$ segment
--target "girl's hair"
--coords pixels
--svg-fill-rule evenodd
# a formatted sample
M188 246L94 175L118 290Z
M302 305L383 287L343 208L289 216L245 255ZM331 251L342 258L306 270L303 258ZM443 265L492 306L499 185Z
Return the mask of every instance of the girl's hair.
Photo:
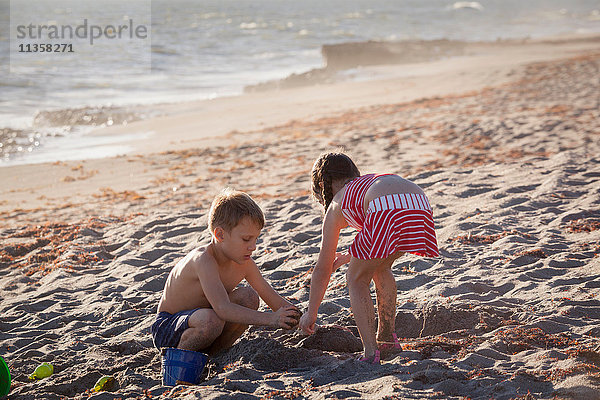
M314 197L319 203L323 205L326 212L333 199L332 183L336 181L345 180L349 180L360 176L360 172L352 160L345 154L341 153L329 152L321 155L315 162L312 169L312 193Z

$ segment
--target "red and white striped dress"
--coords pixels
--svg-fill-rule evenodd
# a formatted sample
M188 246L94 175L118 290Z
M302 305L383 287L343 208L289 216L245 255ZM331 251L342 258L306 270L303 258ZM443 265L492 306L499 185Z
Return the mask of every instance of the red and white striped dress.
M422 194L411 193L386 195L375 199L369 203L365 216L364 205L365 195L368 189L378 177L386 174L369 174L356 178L347 184L341 207L343 215L349 225L359 231L350 247L349 253L355 258L364 259L385 258L398 251L406 252L428 257L438 257L439 254L434 226L432 209L426 196Z

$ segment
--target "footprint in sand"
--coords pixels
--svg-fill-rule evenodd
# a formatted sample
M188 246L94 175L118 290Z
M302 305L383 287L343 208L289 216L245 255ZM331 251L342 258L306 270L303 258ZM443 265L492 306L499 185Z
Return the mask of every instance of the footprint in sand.
M520 204L524 203L530 200L530 198L526 197L516 197L510 199L506 201L499 206L502 208L506 208L513 207Z
M525 273L524 275L532 280L545 281L550 280L555 277L564 275L567 271L560 269L544 267L539 267ZM528 265L527 263L522 265ZM552 286L551 282L549 286Z
M156 278L147 282L139 287L138 290L145 291L153 293L160 293L164 287L164 283L163 279L160 279Z
M139 320L136 318L132 318L123 323L114 325L110 327L99 332L99 335L105 338L110 338L121 334L125 332L133 326L139 323Z
M162 237L167 239L180 236L187 235L195 235L199 233L204 231L207 227L205 226L202 226L198 227L190 227L175 229L171 229L166 232Z
M280 228L279 226L279 230L284 231L288 231L293 229L301 225L300 223L292 222L285 222Z
M282 265L284 261L289 257L285 256L284 257L280 257L272 260L266 261L258 266L262 269L260 270L266 271L274 269Z
M155 261L163 256L172 252L172 250L170 249L163 249L159 248L159 249L152 250L141 254L138 256L148 261L146 264L151 263Z
M481 187L476 187L469 189L466 190L456 194L457 197L462 198L467 198L476 196L492 191L497 190L497 188L489 186L483 185L479 186Z
M528 185L516 186L508 188L505 192L510 194L521 193L532 191L541 185L537 184L531 184L533 185Z
M145 230L149 230L157 225L165 225L169 224L177 219L178 218L173 217L173 218L162 219L158 219L150 222L143 226L144 231Z
M135 232L129 237L136 239L141 239L148 235L149 234L145 231L143 230L139 230Z
M302 243L314 237L313 235L303 232L299 232L301 233L298 233L292 237L292 240L297 243Z
M471 230L479 227L484 224L481 223L473 222L464 222L466 223L462 223L458 224L458 229L466 231Z
M296 272L292 271L278 270L280 271L275 271L268 276L269 280L274 281L282 280L291 278L291 277L296 275Z
M135 258L133 258L131 259L121 260L120 263L130 265L136 267L140 267L148 265L148 260Z

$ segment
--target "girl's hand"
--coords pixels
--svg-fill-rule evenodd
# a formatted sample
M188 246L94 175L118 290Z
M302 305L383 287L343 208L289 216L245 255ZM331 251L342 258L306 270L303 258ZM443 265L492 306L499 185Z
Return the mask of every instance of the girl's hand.
M303 332L307 334L314 334L315 332L315 328L316 318L312 318L309 314L310 313L304 313L300 319L299 324L299 325Z
M344 253L336 252L336 257L333 264L332 271L332 272L336 271L339 267L349 262L352 256L348 253Z

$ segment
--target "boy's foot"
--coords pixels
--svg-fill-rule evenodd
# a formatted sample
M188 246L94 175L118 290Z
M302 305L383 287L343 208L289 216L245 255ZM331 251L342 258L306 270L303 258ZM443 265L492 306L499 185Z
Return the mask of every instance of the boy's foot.
M357 361L364 362L370 364L380 364L380 351L378 350L376 350L374 355L369 357L366 357L362 356L357 359Z
M389 342L381 341L383 342L378 342L378 347L381 351L394 350L402 350L402 347L397 337L396 333L392 333L392 336L394 341L393 342Z

